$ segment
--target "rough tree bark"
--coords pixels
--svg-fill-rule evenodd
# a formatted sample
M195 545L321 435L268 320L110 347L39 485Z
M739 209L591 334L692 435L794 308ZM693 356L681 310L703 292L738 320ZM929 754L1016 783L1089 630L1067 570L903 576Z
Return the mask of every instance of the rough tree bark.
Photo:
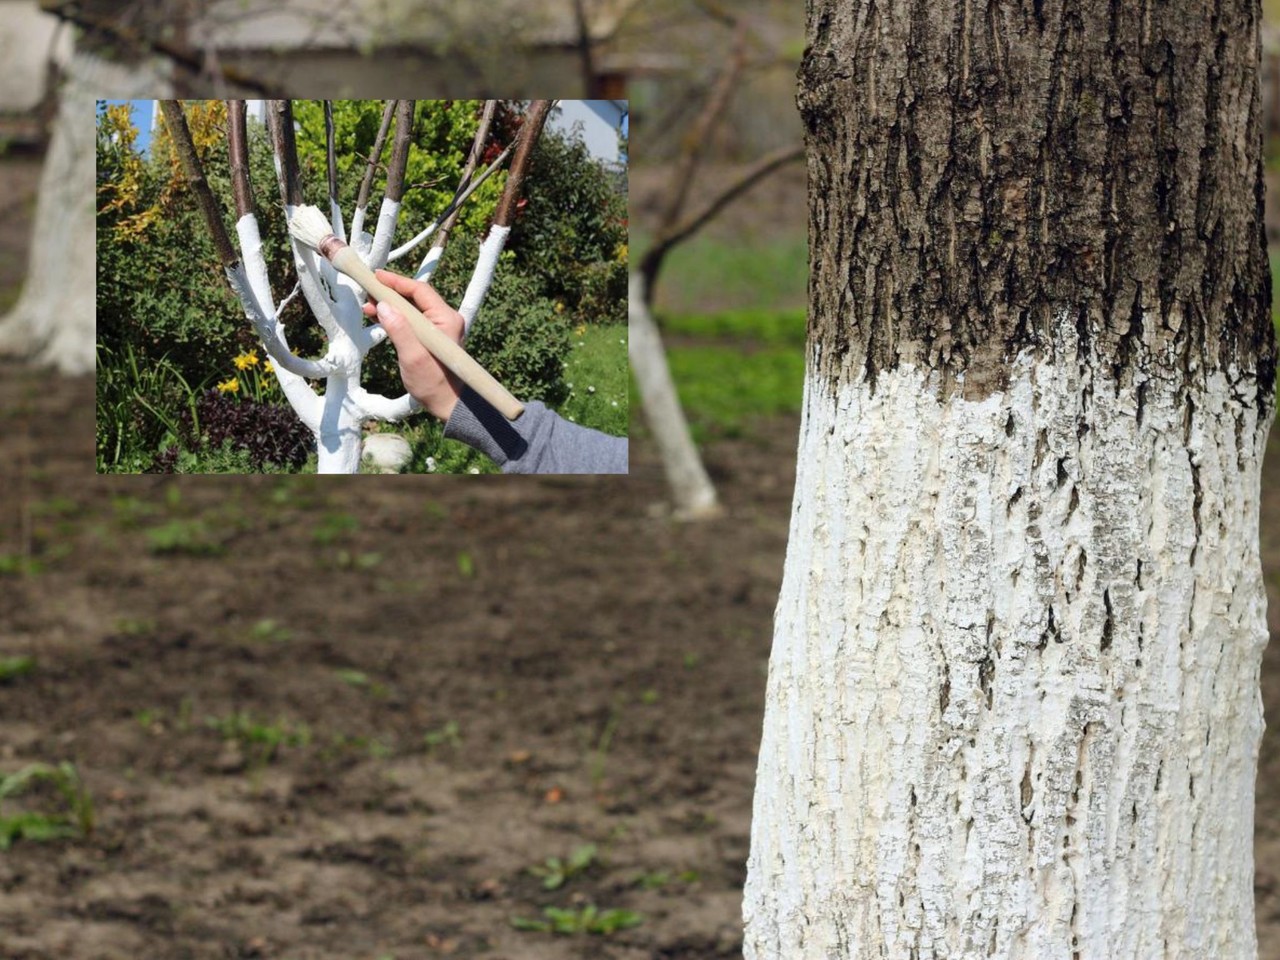
M1257 4L1082 0L810 0L799 102L806 125L810 184L811 312L807 382L791 534L776 624L744 910L748 959L1254 957L1252 826L1265 603L1258 553L1259 472L1274 399L1275 359L1263 224Z

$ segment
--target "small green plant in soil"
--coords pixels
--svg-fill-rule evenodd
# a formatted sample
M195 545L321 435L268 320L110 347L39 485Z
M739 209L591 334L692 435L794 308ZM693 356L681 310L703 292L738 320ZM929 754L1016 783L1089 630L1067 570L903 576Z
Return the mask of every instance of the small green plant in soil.
M277 644L287 642L292 636L292 631L273 618L264 618L259 620L250 628L249 638L257 642Z
M173 519L145 531L149 552L160 555L216 556L224 553L224 546L221 540L202 519Z
M329 545L359 529L359 522L354 516L343 513L335 513L327 515L320 520L312 531L312 540L321 545Z
M556 890L564 886L567 882L586 871L597 861L598 847L594 844L585 844L575 848L568 858L548 857L543 864L529 868L530 873L541 878L544 890Z
M294 725L282 720L270 723L256 719L246 711L238 711L223 717L206 717L206 726L217 731L224 740L236 741L252 753L257 762L265 764L273 759L281 747L305 746L311 742L310 730L304 725Z
M643 917L634 911L619 909L601 910L594 905L588 905L577 909L568 909L552 907L544 908L542 920L519 917L511 917L511 924L518 930L566 935L586 934L605 935L637 926L643 922Z
M591 755L589 763L589 774L594 792L600 794L604 784L606 763L610 747L621 718L620 711L616 702L611 708Z
M0 683L8 682L27 675L33 672L37 664L33 657L25 655L0 657Z
M424 734L424 741L429 753L433 753L435 749L444 746L448 746L456 750L461 744L460 727L456 721L450 720L437 729L431 730Z
M61 801L61 810L24 810L11 814L0 813L0 850L6 850L19 839L35 842L90 836L94 830L95 818L92 797L84 786L74 765L65 761L57 765L39 763L31 764L7 776L0 777L0 801L25 794L42 784L51 786Z
M43 569L43 564L37 559L21 553L0 553L0 575L19 576L28 576L40 573Z

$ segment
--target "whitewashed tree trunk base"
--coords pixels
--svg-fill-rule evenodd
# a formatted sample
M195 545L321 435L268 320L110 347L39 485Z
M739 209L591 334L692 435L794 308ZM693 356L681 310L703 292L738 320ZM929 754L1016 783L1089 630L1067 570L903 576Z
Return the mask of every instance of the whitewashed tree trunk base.
M1202 957L1254 958L1252 841L1253 787L1262 722L1258 671L1267 634L1257 536L1260 467L1268 429L1249 378L1192 372L1189 387L1158 378L1118 386L1105 364L1049 364L1023 353L1012 365L1008 388L979 401L938 397L920 369L881 371L874 385L808 382L791 534L776 623L744 909L747 960L832 960L848 958L1020 958L1046 960Z
M33 357L38 363L54 367L64 374L85 374L95 369L95 102L97 97L133 98L168 94L168 84L159 66L124 66L110 63L82 50L71 57L40 181L27 276L19 302L0 322L0 351Z

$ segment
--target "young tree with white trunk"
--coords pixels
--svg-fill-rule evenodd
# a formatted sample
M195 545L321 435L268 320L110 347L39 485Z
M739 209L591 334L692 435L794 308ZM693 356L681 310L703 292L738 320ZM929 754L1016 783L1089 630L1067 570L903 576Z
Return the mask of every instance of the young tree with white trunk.
M629 278L629 354L646 419L658 447L672 497L675 515L683 519L699 519L719 515L719 499L694 443L669 368L659 327L652 314L659 272L671 251L717 216L723 208L780 167L801 157L801 147L783 147L760 158L719 186L690 211L690 194L698 168L746 67L751 33L746 22L710 3L708 14L724 21L734 30L734 48L719 70L701 108L685 133L653 240Z
M1273 406L1275 355L1264 231L1258 78L1258 5L984 0L811 0L799 102L806 125L810 188L811 317L807 376L791 534L775 628L745 899L746 957L755 960L858 958L1253 958L1252 832L1256 759L1262 724L1258 671L1267 635L1258 545L1260 467Z
M127 63L114 63L83 47L70 55L40 181L26 278L21 295L13 310L0 320L0 351L30 356L67 374L91 373L95 363L94 254L94 133L91 121L96 97L108 95L127 99L167 90L169 82L164 62L149 59Z
M290 296L276 300L269 279L249 181L245 101L228 101L229 143L238 251L223 224L220 204L206 182L179 103L165 100L161 105L173 143L202 209L228 281L260 338L286 399L316 438L319 473L356 473L362 458L362 424L367 420L398 421L422 408L409 394L391 398L369 393L360 385L364 357L387 338L380 324L366 325L362 309L365 293L354 280L336 271L311 248L291 238L299 290L326 334L327 350L323 358L299 358L290 348L279 315ZM363 179L351 220L351 246L372 270L406 256L435 233L435 240L413 275L427 281L440 261L447 234L463 201L513 152L509 146L484 171L476 172L496 103L488 102L452 202L425 231L392 250L404 192L415 101L389 101ZM522 182L552 101L532 101L518 139L504 191L459 310L469 328L490 286L516 212ZM268 119L285 215L290 218L303 201L290 100L269 100ZM395 129L385 191L372 233L365 231L370 187L394 113ZM339 205L332 119L326 102L329 215L334 234L345 241L347 232ZM318 395L306 380L324 379L325 393Z

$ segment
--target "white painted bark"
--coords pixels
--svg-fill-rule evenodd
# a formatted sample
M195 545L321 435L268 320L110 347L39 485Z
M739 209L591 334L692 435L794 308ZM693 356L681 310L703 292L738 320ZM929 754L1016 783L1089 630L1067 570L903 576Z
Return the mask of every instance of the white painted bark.
M660 335L646 304L644 279L634 272L629 279L629 356L647 421L656 441L672 495L676 517L694 519L712 516L719 512L717 496L693 441L671 377Z
M126 66L111 63L85 51L76 51L69 60L48 150L41 175L26 278L20 300L0 323L0 351L25 355L71 375L92 372L95 364L95 101L97 97L132 98L167 93L168 81L159 65Z
M937 397L926 373L910 368L879 374L873 393L865 383L807 384L790 542L775 627L744 907L747 960L834 960L838 958L1097 958L1254 957L1252 826L1256 757L1262 725L1258 670L1267 635L1258 547L1259 477L1267 430L1251 388L1215 372L1193 387L1162 371L1133 389L1086 363L1054 366L1023 355L1014 362L1008 388L981 401Z

